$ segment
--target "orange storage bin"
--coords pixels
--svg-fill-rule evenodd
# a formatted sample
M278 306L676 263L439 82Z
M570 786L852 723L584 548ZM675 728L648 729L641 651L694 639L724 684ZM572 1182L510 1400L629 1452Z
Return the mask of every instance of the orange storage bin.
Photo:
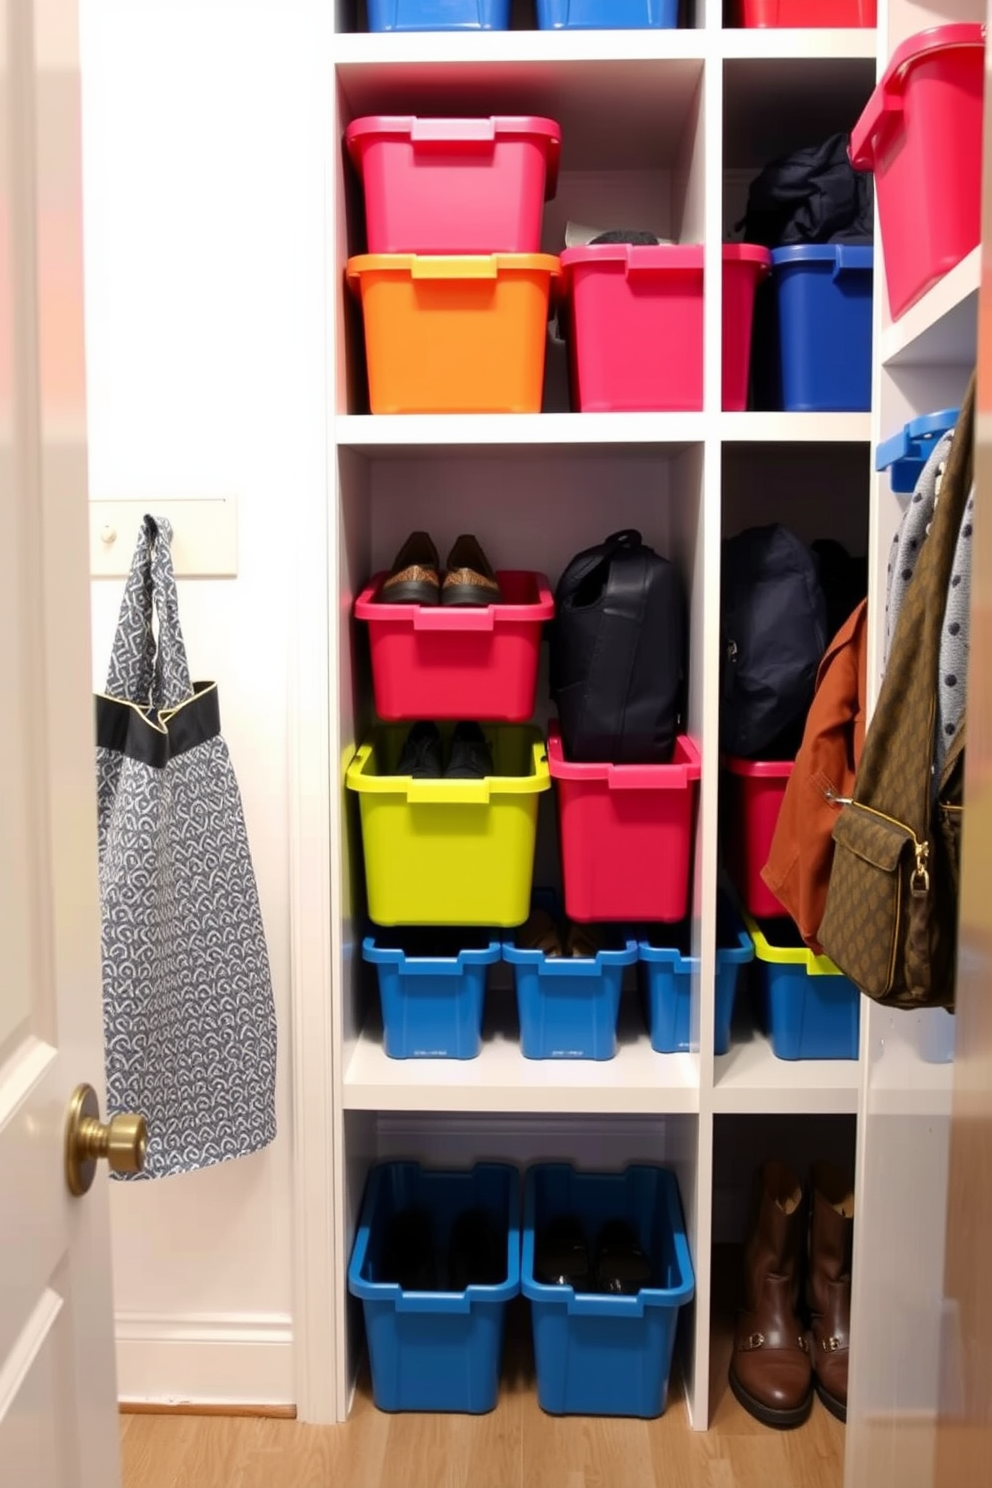
M371 411L376 414L463 412L539 412L541 408L549 301L560 271L557 256L508 253L476 256L362 255L347 261L348 286L360 297L363 310Z

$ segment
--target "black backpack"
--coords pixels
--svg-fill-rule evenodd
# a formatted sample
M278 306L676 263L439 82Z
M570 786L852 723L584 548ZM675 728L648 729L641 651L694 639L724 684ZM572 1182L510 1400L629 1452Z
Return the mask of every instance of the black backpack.
M720 741L723 752L748 759L784 759L794 757L801 742L806 716L813 698L818 667L828 643L827 606L815 554L785 526L773 525L749 529L723 542L721 597L721 686Z
M580 553L567 565L556 590L556 614L551 637L551 692L557 707L566 759L576 762L667 763L671 758L680 723L684 670L685 621L682 588L676 566L642 543L640 532L628 530L613 534L603 544Z
M790 245L840 242L872 244L874 231L872 178L870 173L855 171L848 156L849 136L838 133L816 146L800 149L767 165L750 185L745 217L735 226L743 232L743 241L773 248Z

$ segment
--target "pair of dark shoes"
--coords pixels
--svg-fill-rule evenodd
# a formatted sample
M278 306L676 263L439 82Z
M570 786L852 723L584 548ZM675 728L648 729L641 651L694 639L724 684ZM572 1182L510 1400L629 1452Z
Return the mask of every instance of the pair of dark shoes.
M507 1279L506 1245L503 1236L492 1215L477 1207L464 1211L455 1218L443 1264L437 1242L433 1217L428 1209L418 1206L396 1211L388 1223L377 1281L398 1283L404 1291L441 1291L462 1292L470 1285L498 1285Z
M591 959L607 947L607 936L599 926L574 923L567 920L559 924L544 907L536 906L527 920L516 933L516 941L519 949L540 951L549 958Z
M577 1292L632 1296L651 1284L652 1272L650 1262L640 1245L633 1227L624 1220L615 1219L606 1222L599 1233L592 1261L582 1222L577 1217L566 1215L553 1220L540 1236L535 1255L535 1280L546 1285L570 1286Z
M453 733L447 763L445 767L442 737L436 724L427 721L414 724L405 740L396 771L398 775L419 779L440 778L451 780L474 780L486 778L495 774L492 752L479 725L473 722L459 722Z
M411 534L401 548L376 597L381 603L481 607L499 603L502 597L498 580L478 540L471 534L460 535L449 553L443 579L437 549L427 532L417 531Z

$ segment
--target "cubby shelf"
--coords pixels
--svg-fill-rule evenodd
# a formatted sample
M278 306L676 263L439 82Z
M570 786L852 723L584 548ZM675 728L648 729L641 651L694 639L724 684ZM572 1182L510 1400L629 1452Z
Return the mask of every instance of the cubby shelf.
M366 453L404 453L416 449L449 446L472 446L482 448L536 446L559 448L594 445L667 446L676 451L703 440L707 425L702 413L636 413L590 414L547 413L543 414L423 415L341 415L335 421L337 445Z
M755 59L784 60L808 58L861 59L875 59L877 44L876 31L871 28L820 29L814 28L761 28L757 29L727 28L720 33L720 55L726 59Z
M883 331L881 341L882 363L890 367L938 367L946 365L972 365L975 361L977 342L977 308L981 271L981 247L976 247L898 320Z
M391 1061L384 1052L378 1029L361 1035L345 1071L343 1099L345 1108L384 1111L581 1114L692 1114L699 1110L698 1057L690 1054L656 1055L645 1035L623 1040L616 1058L606 1061L533 1061L523 1058L516 1039L500 1032L486 1038L480 1057L472 1061L432 1060Z
M715 1113L762 1114L768 1113L813 1114L853 1113L857 1110L860 1073L858 1061L812 1060L792 1061L776 1059L767 1036L756 1031L748 1041L733 1045L726 1055L716 1057L712 1100Z
M772 412L766 413L747 412L743 413L723 413L720 417L720 430L723 443L860 443L869 441L871 436L871 413L792 413Z

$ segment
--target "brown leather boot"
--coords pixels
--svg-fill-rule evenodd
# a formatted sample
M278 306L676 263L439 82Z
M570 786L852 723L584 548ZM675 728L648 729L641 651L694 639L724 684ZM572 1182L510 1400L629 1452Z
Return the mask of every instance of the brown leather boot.
M813 1167L811 1179L811 1212L809 1236L809 1261L806 1290L811 1326L809 1338L815 1387L825 1407L839 1419L846 1422L849 1353L854 1192L851 1177L833 1164L822 1162Z
M799 1267L803 1236L802 1189L796 1177L783 1163L769 1162L756 1175L755 1217L744 1260L744 1309L738 1315L729 1379L733 1393L746 1410L764 1424L780 1428L799 1426L809 1417L813 1396L809 1347L797 1314L800 1288Z

